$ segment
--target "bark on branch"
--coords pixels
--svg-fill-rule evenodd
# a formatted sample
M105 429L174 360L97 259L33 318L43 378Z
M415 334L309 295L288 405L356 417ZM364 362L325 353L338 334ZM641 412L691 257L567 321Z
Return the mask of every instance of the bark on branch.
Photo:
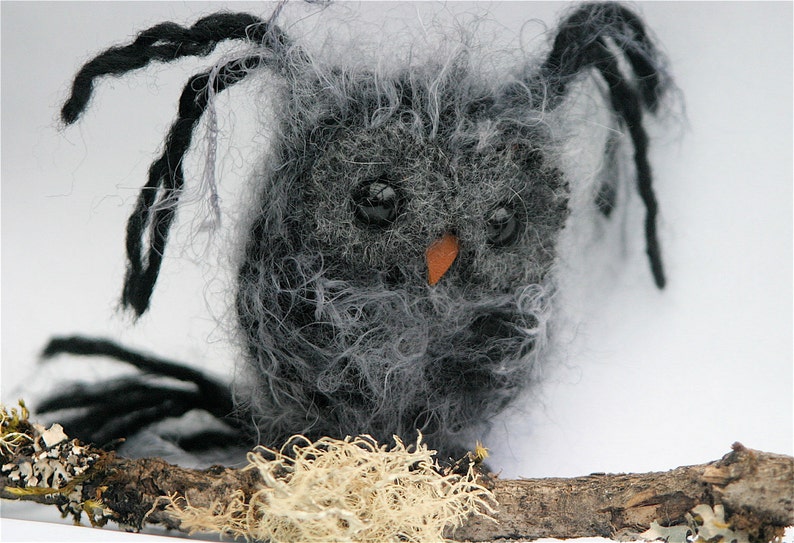
M499 539L532 539L544 537L565 538L599 536L615 539L631 539L648 530L653 522L666 526L686 525L688 515L698 504L723 505L728 523L732 524L734 529L748 532L751 540L769 541L781 535L784 527L794 525L794 459L789 456L748 449L737 443L722 459L705 464L681 467L665 472L637 474L595 475L566 479L559 478L495 481L493 490L499 506L496 517L498 525L475 518L455 533L456 538L477 541Z
M784 527L794 525L794 459L789 456L756 451L737 444L722 459L706 464L676 468L667 472L639 474L595 475L566 479L559 478L515 480L481 477L479 482L493 492L497 505L492 515L496 521L474 515L448 535L457 540L486 541L548 537L565 538L599 536L616 539L634 539L655 525L657 532L647 532L645 537L673 535L676 526L692 526L695 506L723 506L728 526L750 541L769 541L782 536ZM21 499L56 505L74 515L87 514L92 523L103 524L109 520L139 530L146 522L186 532L189 527L165 505L167 496L181 496L194 507L206 507L229 502L233 494L251 497L263 483L257 471L215 467L205 470L184 469L159 459L126 459L67 440L56 431L27 423L26 417L17 417L16 422L6 417L0 447L2 470L0 474L0 498ZM45 462L44 468L31 468Z

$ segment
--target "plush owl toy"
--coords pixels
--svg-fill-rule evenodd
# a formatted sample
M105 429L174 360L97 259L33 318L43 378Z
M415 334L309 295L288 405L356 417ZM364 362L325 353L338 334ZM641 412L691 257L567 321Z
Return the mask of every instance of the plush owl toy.
M235 40L245 45L242 50L187 82L161 155L153 163L127 227L127 271L121 303L140 317L148 309L186 177L182 164L200 120L212 109L215 96L242 80L267 76L280 81L270 98L277 116L272 141L256 168L256 191L237 268L235 305L244 377L233 389L183 365L132 352L112 342L80 337L54 339L44 354L108 355L137 367L142 375L59 391L39 405L39 412L66 410L65 420L74 435L99 445L136 433L159 421L201 408L223 422L208 439L207 429L195 429L200 440L181 435L180 445L188 451L238 441L278 446L294 434L340 437L364 433L386 442L396 435L411 439L419 432L443 457L460 455L533 380L547 344L559 240L569 215L574 183L564 172L553 121L581 80L595 79L599 98L617 132L627 134L637 187L646 210L645 236L652 277L659 288L664 287L644 114L655 112L669 83L661 59L639 18L620 3L579 4L563 18L543 59L523 62L497 82L481 73L464 53L437 63L411 64L388 71L322 64L270 20L239 13L216 13L187 28L166 22L142 31L131 44L110 48L82 66L62 111L63 122L71 124L84 112L100 78L183 57L209 55L222 41ZM608 217L614 205L614 187L606 181L593 190L592 206ZM171 386L167 378L191 384L192 389Z

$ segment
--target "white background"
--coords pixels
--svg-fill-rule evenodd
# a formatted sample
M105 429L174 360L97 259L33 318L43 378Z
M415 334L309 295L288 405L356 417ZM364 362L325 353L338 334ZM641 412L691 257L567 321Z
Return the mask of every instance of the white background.
M571 476L595 472L662 470L718 458L737 440L752 448L792 454L792 60L792 3L653 3L636 5L663 45L686 103L686 117L667 122L668 132L656 130L652 157L661 212L661 237L670 285L661 293L652 287L639 237L628 247L610 292L595 292L567 333L572 337L536 400L499 420L490 441L493 467L502 469L503 476ZM153 300L152 312L135 325L115 310L124 272L123 231L146 171L175 113L174 104L186 77L207 64L201 60L156 67L134 77L101 80L93 106L79 125L58 132L55 119L71 78L82 63L109 45L130 39L138 30L164 20L188 23L220 6L206 3L2 3L2 401L9 404L33 387L52 386L56 379L105 371L66 361L44 368L36 366L37 353L50 335L77 333L107 336L159 355L192 362L229 376L234 355L227 341L222 301L228 292L226 247L234 231L224 229L214 241L192 236L190 220L180 221L168 255ZM483 11L534 52L545 44L540 21L552 26L564 4L526 2L505 4L403 5L347 4L340 8L351 21L360 12L375 30L381 17L401 17L429 9L433 13ZM245 177L249 156L260 142L244 139L239 152L226 149L219 165L228 226L234 222L235 177ZM258 3L224 4L227 8L268 16L270 7ZM248 118L231 108L224 129L246 128ZM3 516L27 516L30 511L3 504ZM322 27L326 13L305 20L301 28ZM292 20L317 8L289 6ZM244 91L230 96L244 102Z

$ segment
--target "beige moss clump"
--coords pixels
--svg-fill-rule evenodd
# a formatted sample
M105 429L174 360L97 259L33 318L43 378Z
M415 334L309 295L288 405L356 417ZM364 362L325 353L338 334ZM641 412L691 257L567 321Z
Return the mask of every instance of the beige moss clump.
M467 475L443 474L434 461L435 451L428 450L419 437L415 446L406 446L395 436L396 445L389 450L367 435L341 440L325 438L313 443L302 437L290 439L289 448L278 451L261 448L248 454L249 469L257 470L261 477L261 486L249 499L239 491L226 503L217 502L208 508L193 507L181 497L171 497L167 507L181 522L181 527L192 532L218 532L234 537L275 542L298 541L334 541L373 542L396 541L426 542L443 540L445 531L461 525L471 514L489 517L495 503L492 493L476 482L471 465Z
M30 430L29 416L29 412L23 400L19 400L19 411L15 408L8 408L4 405L0 403L0 454L4 457L13 455L21 445L32 442L33 438L26 432Z

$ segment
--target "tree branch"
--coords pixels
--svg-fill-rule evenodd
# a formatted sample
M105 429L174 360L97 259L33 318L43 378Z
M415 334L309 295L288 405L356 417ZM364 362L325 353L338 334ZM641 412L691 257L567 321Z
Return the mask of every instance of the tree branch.
M727 520L735 529L747 532L750 540L769 541L782 534L782 528L794 524L794 459L789 456L762 452L748 449L737 443L722 459L705 464L677 468L670 471L644 474L595 475L567 479L559 478L494 481L494 497L500 505L496 515L497 525L475 518L454 533L457 539L478 541L498 539L532 539L544 537L566 538L596 536L617 539L633 539L650 528L653 522L666 526L687 526L687 517L697 505L723 505Z
M454 477L464 477L463 486L475 493L477 512L464 519L451 518L445 534L457 540L486 541L548 537L563 538L599 536L615 539L658 538L685 541L688 534L709 540L714 534L739 541L770 541L782 536L785 527L794 524L794 459L789 456L755 451L734 443L733 450L718 461L656 473L608 475L600 474L574 478L506 480L479 474L476 480L446 472L439 475L448 487ZM293 476L283 463L272 481L255 469L232 469L218 466L203 470L181 468L156 458L131 460L68 440L58 424L48 429L28 422L24 405L21 412L3 410L1 443L0 498L21 499L56 505L61 511L79 518L85 513L93 524L102 525L109 520L139 531L145 524L157 524L184 532L209 529L188 521L188 510L227 515L217 529L227 535L240 534L228 528L231 519L225 505L233 501L244 504L264 488ZM490 502L483 487L493 492ZM405 475L396 484L406 486Z

